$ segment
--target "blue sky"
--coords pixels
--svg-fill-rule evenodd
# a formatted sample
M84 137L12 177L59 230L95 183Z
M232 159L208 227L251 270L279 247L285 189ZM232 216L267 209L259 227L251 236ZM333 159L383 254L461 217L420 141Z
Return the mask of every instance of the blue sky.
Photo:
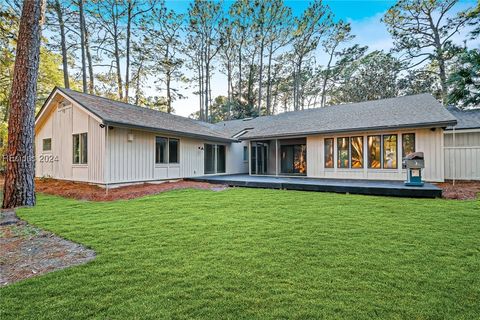
M369 51L380 50L388 51L392 48L393 42L390 35L387 31L385 26L380 20L383 15L397 1L383 0L323 0L331 9L336 19L342 19L351 23L352 27L352 32L357 37L351 42L369 46ZM185 88L181 90L187 98L173 102L176 114L187 116L196 111L198 107L198 100L197 96L193 95L195 88ZM220 95L226 95L226 77L216 70L212 82L212 93L213 97ZM166 0L167 6L179 13L186 13L191 2L187 0ZM294 0L285 0L285 4L293 10L294 15L300 15L308 5L310 1ZM458 3L451 12L453 14L466 9L475 5L475 0L463 0ZM467 31L465 29L462 34L453 39L453 40L461 45ZM468 42L468 47L480 47L480 39ZM317 57L317 62L322 63L323 59L322 54L318 52ZM223 1L225 8L229 7L232 1ZM147 92L153 95L158 93L152 88Z

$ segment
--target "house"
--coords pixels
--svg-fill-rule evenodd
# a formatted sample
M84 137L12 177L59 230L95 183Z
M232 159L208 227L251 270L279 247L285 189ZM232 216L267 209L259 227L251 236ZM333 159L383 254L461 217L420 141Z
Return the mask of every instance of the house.
M443 181L445 177L443 149L445 128L456 124L456 118L429 95L425 94L284 113L277 115L210 124L67 89L55 88L37 115L35 129L36 159L36 176L81 181L107 186L209 175L248 173L252 175L281 175L326 178L338 178L384 180L404 180L406 175L401 163L402 156L414 151L423 151L425 155L424 179L428 181Z
M480 180L480 108L467 110L462 110L455 107L448 107L448 109L457 119L457 125L447 127L445 131L445 179L454 180Z

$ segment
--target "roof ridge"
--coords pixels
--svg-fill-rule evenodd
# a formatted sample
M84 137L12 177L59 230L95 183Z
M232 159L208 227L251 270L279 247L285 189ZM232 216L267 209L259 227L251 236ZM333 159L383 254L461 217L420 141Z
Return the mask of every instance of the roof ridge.
M68 94L68 91L70 91L78 94L90 96L95 98L99 98L105 100L116 103L119 103L127 106L132 107L140 108L144 110L148 110L148 112L154 112L161 113L165 115L193 121L209 128L211 128L211 126L206 122L199 120L174 114L154 109L142 106L137 105L123 101L115 100L98 95L79 91L67 88L58 87L56 88L65 93Z

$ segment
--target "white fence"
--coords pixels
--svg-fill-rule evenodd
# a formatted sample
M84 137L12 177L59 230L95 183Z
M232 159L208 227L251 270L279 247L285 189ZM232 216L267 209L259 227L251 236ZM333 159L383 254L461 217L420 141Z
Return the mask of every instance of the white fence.
M480 131L472 131L466 132L458 132L445 134L444 146L445 166L445 179L452 180L480 180Z

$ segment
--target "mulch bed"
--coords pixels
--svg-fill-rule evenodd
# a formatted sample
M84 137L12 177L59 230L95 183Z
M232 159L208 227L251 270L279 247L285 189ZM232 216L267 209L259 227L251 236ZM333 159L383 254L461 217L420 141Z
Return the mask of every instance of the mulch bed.
M127 186L106 189L98 186L85 183L74 182L51 179L37 179L35 186L37 192L82 200L99 201L110 201L122 199L131 199L172 190L192 188L197 189L206 189L216 191L224 190L226 186L200 182L186 181L181 180L164 182L156 184L150 183L139 184Z
M443 198L451 199L466 200L472 200L477 199L480 194L480 181L456 181L454 186L452 181L447 181L443 183L437 183L436 185L443 189Z
M59 237L49 232L44 231L28 224L17 217L14 211L4 211L0 213L0 286L4 286L17 281L38 275L62 269L75 265L83 264L95 258L95 252L78 244Z

